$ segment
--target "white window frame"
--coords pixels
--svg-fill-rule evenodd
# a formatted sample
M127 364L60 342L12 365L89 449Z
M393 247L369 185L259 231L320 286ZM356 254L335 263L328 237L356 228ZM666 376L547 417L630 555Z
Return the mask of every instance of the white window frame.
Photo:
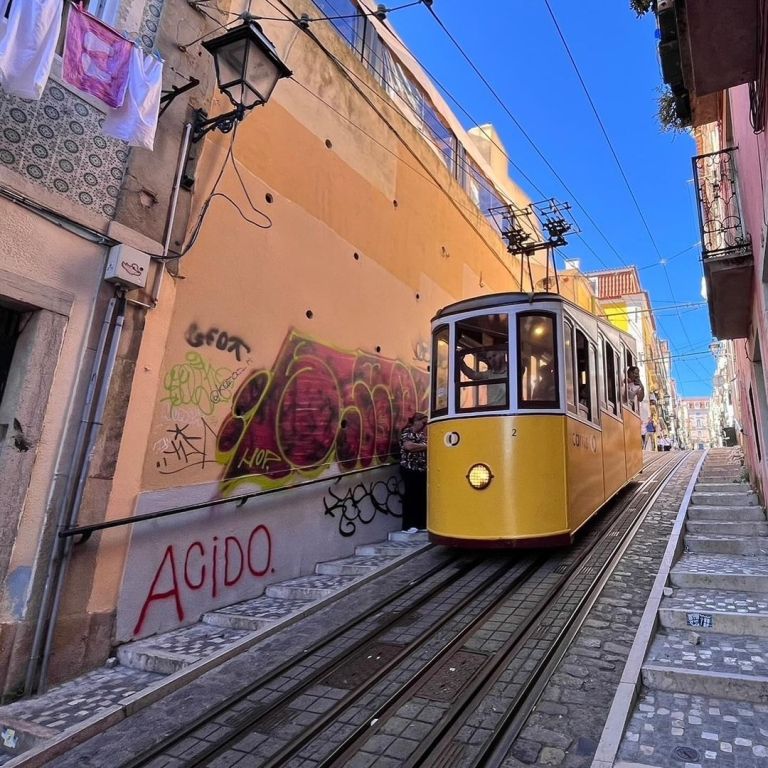
M117 14L122 0L89 0L87 7L88 12L97 17L109 25L114 26L117 19Z
M116 20L121 0L88 0L86 7L89 13L99 18L108 24L113 25ZM7 11L12 2L23 2L23 0L0 0L0 18L4 18Z

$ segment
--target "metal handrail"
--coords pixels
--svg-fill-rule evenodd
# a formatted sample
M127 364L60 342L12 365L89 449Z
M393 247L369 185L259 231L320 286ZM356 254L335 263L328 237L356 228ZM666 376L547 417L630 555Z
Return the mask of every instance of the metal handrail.
M321 477L284 487L264 489L241 495L211 500L123 518L87 525L68 528L59 532L58 537L63 538L78 536L83 537L75 543L80 544L88 540L94 531L134 524L138 522L170 516L190 511L232 503L236 503L239 507L251 498L268 495L276 492L305 487L324 482L337 482L343 478L389 467L397 466L397 462L389 462L375 466L338 474L331 477Z

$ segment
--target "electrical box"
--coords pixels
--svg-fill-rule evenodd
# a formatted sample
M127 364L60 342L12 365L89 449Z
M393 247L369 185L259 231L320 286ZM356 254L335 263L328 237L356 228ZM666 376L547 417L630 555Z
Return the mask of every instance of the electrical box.
M149 270L150 256L146 253L125 244L119 244L110 248L104 279L110 282L120 285L129 289L145 288Z

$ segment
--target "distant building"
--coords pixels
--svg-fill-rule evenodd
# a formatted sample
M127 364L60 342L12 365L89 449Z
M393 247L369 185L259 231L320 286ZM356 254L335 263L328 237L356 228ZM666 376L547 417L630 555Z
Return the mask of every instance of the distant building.
M728 3L653 3L659 23L661 69L671 93L676 118L682 126L691 127L698 151L693 160L693 185L699 217L704 285L713 337L727 343L725 361L718 360L711 415L715 441L741 444L750 477L764 499L768 490L768 464L765 453L768 442L768 395L764 360L768 359L768 320L765 287L767 273L765 212L768 207L768 131L768 40L754 31L765 27L765 6L748 0L734 0Z
M681 400L684 405L684 410L686 421L685 427L686 437L686 444L681 446L688 449L699 450L714 447L710 425L710 398L704 397L682 397Z
M656 437L667 436L673 441L677 438L679 443L675 403L675 386L671 376L671 362L668 342L659 338L649 294L642 288L637 268L632 266L623 268L590 273L586 275L592 285L600 306L610 322L637 340L638 364L647 395L641 406L641 416L645 422L652 417L657 428Z

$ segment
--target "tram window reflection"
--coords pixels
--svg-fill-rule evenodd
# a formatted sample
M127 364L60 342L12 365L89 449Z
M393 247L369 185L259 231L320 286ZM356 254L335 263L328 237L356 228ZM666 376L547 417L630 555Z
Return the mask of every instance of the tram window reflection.
M576 359L579 403L578 404L578 414L584 418L591 420L593 411L594 403L591 381L593 374L589 362L589 346L586 335L581 330L576 330Z
M608 410L615 415L618 414L618 394L616 382L617 380L617 372L616 353L612 346L606 340L604 353L605 371L605 385Z
M574 356L573 351L573 338L574 328L572 323L568 320L564 320L564 354L566 385L566 395L568 410L573 413L576 413L577 405L576 400Z
M509 338L507 314L492 314L476 316L456 323L456 348L455 353L458 411L499 409L508 407L508 346Z
M518 317L518 386L520 407L529 408L555 408L559 406L558 379L556 360L555 327L554 316L549 314L520 313Z
M433 337L432 364L432 411L433 415L446 413L448 408L449 362L449 326L441 326L435 330Z
M592 407L590 415L590 419L595 423L599 423L599 411L597 407L598 395L597 355L594 343L589 343L589 359L590 381L590 391Z

